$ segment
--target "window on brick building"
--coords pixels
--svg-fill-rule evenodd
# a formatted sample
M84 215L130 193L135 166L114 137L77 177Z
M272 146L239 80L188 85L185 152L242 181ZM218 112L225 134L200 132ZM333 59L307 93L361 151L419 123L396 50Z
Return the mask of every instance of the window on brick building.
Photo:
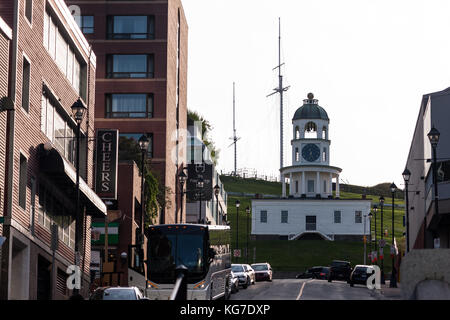
M25 16L30 23L32 23L32 0L25 0Z
M74 164L75 162L75 129L67 114L65 115L59 109L53 99L43 94L41 100L42 101L41 110L41 130L55 146L58 151L70 162Z
M106 97L106 118L153 118L153 94L108 94Z
M145 134L149 140L148 151L148 157L151 158L153 157L153 134L151 133L120 133L119 138L119 160L130 160L126 157L128 157L129 151L131 148L135 148L135 149L140 151L139 145L138 142L141 136ZM122 146L127 150L122 150L121 147ZM122 157L122 152L124 153L123 154L125 158Z
M146 54L132 55L127 55L122 54L118 55L107 55L107 78L154 78L154 62L153 55Z
M83 33L86 34L90 34L94 33L94 16L90 15L91 16L84 15L86 16L79 16L75 18L75 20Z
M22 107L25 111L29 112L29 98L30 78L30 64L26 58L24 56L23 60L22 85Z
M49 231L51 230L51 225L54 223L58 225L58 236L60 241L61 241L71 248L75 248L75 221L72 215L70 214L68 209L62 204L61 199L50 190L46 188L44 184L40 183L38 192L39 200L37 211L39 224Z
M79 95L84 98L85 92L84 88L86 84L81 82L81 75L86 66L81 63L77 56L73 47L67 41L64 34L63 28L59 28L56 22L48 12L44 16L43 44L52 58L56 63L61 71L66 77Z
M154 26L155 25L153 16L108 16L107 20L108 30L107 38L110 39L154 39L155 35Z
M27 176L27 158L21 154L20 153L20 157L19 178L19 205L24 209L26 209L26 196Z

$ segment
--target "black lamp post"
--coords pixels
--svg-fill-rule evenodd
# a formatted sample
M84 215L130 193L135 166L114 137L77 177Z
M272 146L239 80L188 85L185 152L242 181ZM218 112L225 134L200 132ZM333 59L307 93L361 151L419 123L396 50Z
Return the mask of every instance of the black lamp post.
M200 179L197 182L197 187L199 191L198 190L199 202L199 223L202 223L202 195L204 183L202 178L198 178Z
M402 173L405 184L406 202L406 251L408 254L409 250L409 195L408 186L411 174L411 172L407 169L409 168L405 168L404 172Z
M82 102L80 98L71 106L73 116L77 124L76 137L76 202L75 206L76 214L76 222L75 245L75 265L79 267L80 261L80 254L81 242L83 238L83 230L84 212L80 208L80 185L79 181L80 177L80 133L81 123L84 117L84 115L87 109L83 102ZM81 288L73 288L73 296L78 295ZM82 274L84 270L81 270L81 274Z
M397 186L393 182L390 187L391 192L392 196L392 233L391 250L392 260L391 273L390 286L391 288L395 288L397 287L396 282L396 275L395 260L395 256L394 245L395 235L394 230L395 232L394 223L394 204L395 192L397 188Z
M372 220L373 216L372 212L369 212L368 216L369 220L369 251L372 258ZM373 258L370 259L373 260ZM372 261L371 262L372 264Z
M187 176L182 169L178 176L179 181L181 188L181 193L180 191L181 197L181 205L180 220L179 218L180 224L183 220L183 206L184 190L184 185L187 179ZM176 222L177 224L178 219L176 216L175 224Z
M380 229L381 239L382 241L384 237L383 232L384 234L383 212L384 200L385 200L383 196L381 196L379 200L380 200L381 214L381 224ZM380 250L382 250L383 252L383 259L381 259L381 255L380 253L381 267L381 284L385 284L384 272L384 245L382 248L380 244Z
M238 200L237 199L235 203L237 211L236 218L236 249L239 249L239 213L240 201Z
M439 143L440 132L434 127L433 127L428 134L428 137L433 149L433 173L434 195L435 216L438 217L439 213L438 204L438 191L437 170L437 152L436 152L438 141ZM436 236L434 233L434 237Z
M141 152L141 235L140 244L143 245L144 241L144 237L145 211L144 189L145 163L145 157L148 151L149 141L148 137L144 134L139 138L138 142Z
M218 196L220 192L220 188L218 184L217 183L214 187L214 193L216 200L216 224L219 225L219 205Z
M375 251L378 257L379 254L378 251L377 234L377 214L378 206L376 205L375 204L373 208L374 212L375 228L374 227L375 239ZM378 266L378 258L376 262Z
M250 234L249 227L249 223L250 211L250 207L247 207L246 210L247 217L246 215L247 223L247 238L246 255L246 262L248 265L249 246L249 232Z

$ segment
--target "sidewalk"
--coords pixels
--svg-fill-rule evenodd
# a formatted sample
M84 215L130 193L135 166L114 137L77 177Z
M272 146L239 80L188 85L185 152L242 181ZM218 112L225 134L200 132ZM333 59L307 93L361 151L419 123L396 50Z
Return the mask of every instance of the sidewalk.
M380 300L401 300L403 299L401 291L401 284L397 282L397 288L389 288L390 282L391 281L387 280L386 280L384 285L381 285L381 289L380 290L376 290L377 292L377 299Z

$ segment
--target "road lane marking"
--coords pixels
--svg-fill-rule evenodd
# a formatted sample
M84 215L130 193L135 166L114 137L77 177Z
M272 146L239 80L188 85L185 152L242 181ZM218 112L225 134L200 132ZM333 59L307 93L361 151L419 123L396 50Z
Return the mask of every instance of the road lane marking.
M303 283L298 296L297 296L296 300L300 300L303 293L303 290L306 284L314 281L314 279L312 279Z

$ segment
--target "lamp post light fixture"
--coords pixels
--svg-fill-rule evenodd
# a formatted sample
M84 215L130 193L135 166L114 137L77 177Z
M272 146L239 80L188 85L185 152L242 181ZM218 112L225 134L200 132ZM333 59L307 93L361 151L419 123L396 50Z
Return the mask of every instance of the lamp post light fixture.
M81 243L83 236L83 227L84 215L82 210L80 210L80 144L80 140L81 122L82 122L87 109L79 97L78 99L71 107L73 116L77 124L76 137L76 202L75 206L76 214L75 250L75 264L78 268L80 264L80 253ZM74 287L73 292L73 296L78 295L80 289Z
M406 251L408 254L409 250L409 201L408 186L411 174L411 172L406 167L402 174L405 184L406 205Z
M180 224L183 220L183 200L185 192L184 191L184 185L187 179L187 175L185 174L184 169L178 174L178 177L181 188L181 193L180 191L181 197L181 205L180 220ZM176 222L177 224L178 219L176 216L175 224Z
M427 135L432 146L433 152L432 158L433 160L433 174L434 196L434 204L435 214L437 218L439 214L438 203L438 191L437 170L437 153L436 151L440 136L440 132L433 126L433 127ZM434 237L436 236L435 234Z
M394 230L395 232L394 223L394 203L395 193L397 189L397 186L393 182L390 187L391 192L392 196L392 231L391 252L392 258L391 273L390 286L391 288L395 288L397 287L396 282L396 277L395 258L394 243L395 239L395 235Z
M249 238L250 234L249 227L249 219L251 211L249 206L247 206L246 210L247 230L247 238L246 255L246 261L247 265L249 263L248 259L249 251Z
M236 215L236 249L239 249L239 213L240 201L238 200L237 199L235 203L237 212Z
M379 198L381 210L381 223L380 230L381 240L383 240L384 236L383 231L384 233L384 229L383 216L384 215L383 210L384 202L385 200L383 196L382 196ZM380 254L381 266L381 284L385 284L384 272L384 247L383 246L382 248L380 244L380 252L381 250L383 252L382 256L383 256L382 260Z
M216 200L216 224L219 225L219 205L218 196L220 192L220 188L218 184L216 184L213 189L214 189L214 193Z

